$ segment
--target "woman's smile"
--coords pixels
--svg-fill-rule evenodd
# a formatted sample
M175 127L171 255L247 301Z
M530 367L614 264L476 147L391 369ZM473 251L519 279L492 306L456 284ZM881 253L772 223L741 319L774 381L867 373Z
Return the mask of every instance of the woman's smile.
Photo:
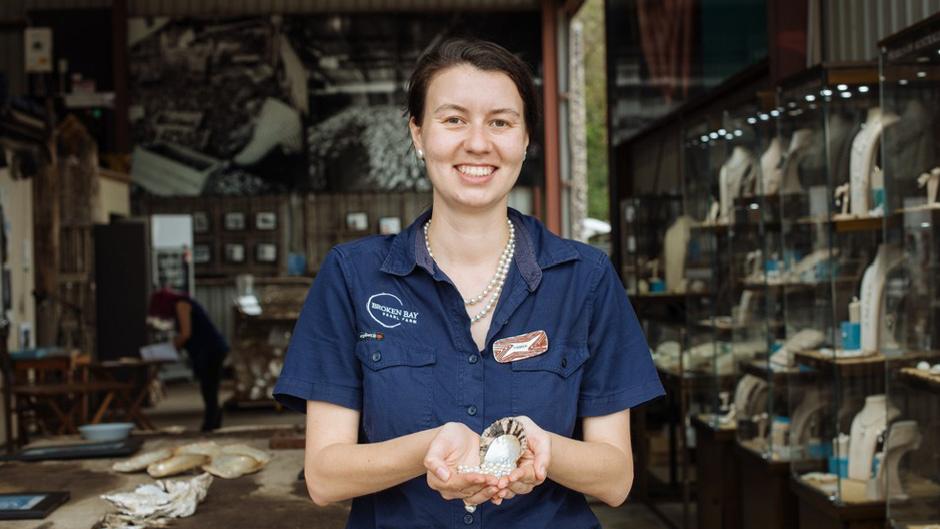
M467 164L457 164L455 169L462 181L474 185L479 185L487 183L492 180L498 169L498 167L491 165Z

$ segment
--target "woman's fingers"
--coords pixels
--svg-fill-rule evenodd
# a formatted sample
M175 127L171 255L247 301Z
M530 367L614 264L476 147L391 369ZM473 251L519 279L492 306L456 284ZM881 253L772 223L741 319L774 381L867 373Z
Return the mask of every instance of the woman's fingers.
M496 495L499 490L497 486L493 485L488 485L469 498L464 499L464 503L472 505L478 505L491 500Z

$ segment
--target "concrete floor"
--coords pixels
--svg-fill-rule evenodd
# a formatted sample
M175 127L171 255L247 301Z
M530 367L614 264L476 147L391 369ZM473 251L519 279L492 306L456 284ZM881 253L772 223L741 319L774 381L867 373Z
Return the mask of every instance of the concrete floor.
M201 397L195 384L183 383L168 386L165 397L154 407L145 411L158 428L173 426L182 426L190 430L198 429L201 423ZM619 508L612 508L597 502L592 503L592 507L605 529L666 529L666 527L651 511L641 504L629 501ZM226 410L222 427L256 425L303 424L303 416L286 410L281 412L265 408L260 409ZM221 398L222 403L231 395L231 391L223 387ZM345 525L337 520L336 529L341 529ZM328 525L322 523L316 526L331 529ZM336 520L336 516L330 516L331 519Z

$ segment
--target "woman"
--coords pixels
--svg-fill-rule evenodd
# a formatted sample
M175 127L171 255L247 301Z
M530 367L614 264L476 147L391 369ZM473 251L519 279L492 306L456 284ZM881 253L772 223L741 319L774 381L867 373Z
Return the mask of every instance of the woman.
M173 344L177 350L185 349L189 355L194 373L199 381L204 407L204 415L201 431L210 431L221 427L222 415L218 397L223 362L229 350L228 343L212 323L204 308L197 302L184 293L167 288L163 288L152 293L148 312L150 317L166 321L173 321L177 332L173 340Z
M307 413L305 472L310 497L319 505L353 498L348 527L600 527L583 497L587 493L615 506L626 500L633 478L628 409L663 393L642 333L608 257L593 248L553 236L536 220L507 207L508 195L520 173L529 139L537 124L536 91L526 65L503 48L486 42L451 39L421 58L411 79L408 100L411 135L417 156L424 161L433 189L432 208L399 235L370 237L334 248L326 258L302 310L274 395L282 404ZM515 415L524 423L530 449L509 477L456 472L459 465L478 465L479 434L494 420ZM521 336L522 359L500 362L493 356L494 343ZM548 340L548 350L527 349L528 335Z

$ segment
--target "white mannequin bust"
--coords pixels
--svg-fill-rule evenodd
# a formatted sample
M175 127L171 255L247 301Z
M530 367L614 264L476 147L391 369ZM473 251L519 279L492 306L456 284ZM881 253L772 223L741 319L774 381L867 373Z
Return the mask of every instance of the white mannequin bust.
M875 163L882 133L885 127L897 122L900 118L896 115L888 113L883 113L880 107L873 107L868 110L867 118L860 131L853 140L850 158L851 214L856 215L867 215L870 208L870 191L872 187L872 175L876 168Z
M881 328L883 299L886 282L887 272L895 267L903 257L903 253L895 246L881 244L875 258L863 274L860 291L861 352L870 354L878 351Z
M690 217L683 215L677 218L665 233L663 243L664 278L667 290L678 293L685 292L684 270L685 266L685 259L693 221Z
M888 403L885 394L869 395L862 409L854 418L851 425L848 464L848 478L866 481L872 477L872 462L879 436L884 432L888 423L899 415L899 411Z
M936 167L929 172L924 173L917 179L919 187L924 187L926 191L926 206L929 208L933 208L940 207L940 203L938 203L938 187L940 187L940 167Z
M883 500L888 493L893 499L907 499L901 482L899 470L900 461L904 454L920 447L922 438L917 421L912 420L896 421L890 426L884 449L884 456L876 474L867 484L866 495L870 500Z
M765 196L777 194L780 188L782 177L781 163L783 154L780 138L775 136L766 150L761 156L760 160L761 176L761 186L758 193Z
M753 170L753 157L749 151L741 146L735 146L730 156L722 166L719 172L719 184L720 204L719 223L730 223L734 198L740 196L743 182L748 172Z
M799 164L811 144L813 133L812 129L797 129L792 135L783 168L782 173L783 179L782 184L782 192L787 193L798 193L802 191L799 174Z

